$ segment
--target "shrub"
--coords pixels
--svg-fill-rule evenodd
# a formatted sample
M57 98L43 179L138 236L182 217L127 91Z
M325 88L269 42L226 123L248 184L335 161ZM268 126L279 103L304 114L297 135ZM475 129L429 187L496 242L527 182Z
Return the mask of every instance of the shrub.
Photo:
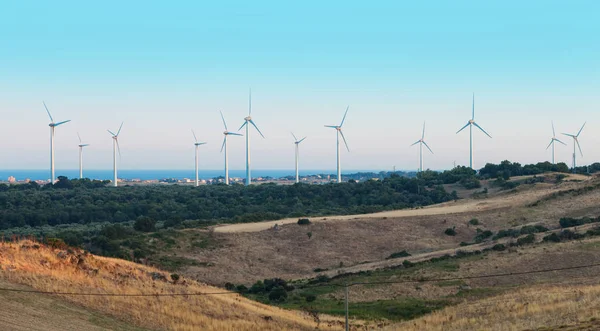
M506 237L511 237L515 238L519 236L521 234L520 231L520 230L513 229L510 229L506 230L501 230L492 238L495 240Z
M244 285L239 285L236 287L236 291L239 293L244 293L248 292L248 288Z
M286 290L282 287L275 287L270 291L269 296L268 295L270 301L275 302L283 302L287 299L288 295Z
M475 226L480 224L479 220L476 218L474 218L470 220L469 223L469 224L474 225L475 225Z
M249 293L254 294L259 294L265 292L265 286L263 282L261 281L257 281L256 283L252 285L252 286L248 291Z
M229 291L234 291L236 290L236 286L232 283L228 282L225 285L225 289Z
M415 264L413 262L406 260L404 260L403 263L402 263L405 268L409 268L414 266Z
M543 236L543 241L546 242L559 242L561 241L560 237L555 233L551 233L553 234L548 235L544 237Z
M173 282L176 283L179 281L180 277L178 274L174 273L175 274L171 274L170 276Z
M477 178L473 177L464 177L460 180L460 184L466 189L477 189L481 187L481 183L480 182Z
M307 236L309 240L312 238L312 232L307 232Z
M528 234L527 236L520 238L517 241L517 245L522 246L520 245L530 244L535 242L535 235L533 234Z
M134 228L136 231L145 232L152 232L156 231L156 221L148 217L146 217L142 216L142 217L137 218L134 224Z
M315 301L317 297L314 295L307 295L305 299L307 303L313 302Z
M299 225L307 225L311 224L311 221L307 218L301 218L303 219L299 219L297 223Z
M474 239L476 243L480 243L482 242L493 235L493 232L489 230L485 230L485 231L480 232Z
M451 227L453 228L447 228L444 232L446 235L451 236L455 236L457 233L455 229L455 227Z
M390 259L402 257L407 257L412 255L405 250L404 250L400 252L393 253L385 259Z
M492 250L497 251L504 251L506 248L507 247L503 244L497 244L492 247Z

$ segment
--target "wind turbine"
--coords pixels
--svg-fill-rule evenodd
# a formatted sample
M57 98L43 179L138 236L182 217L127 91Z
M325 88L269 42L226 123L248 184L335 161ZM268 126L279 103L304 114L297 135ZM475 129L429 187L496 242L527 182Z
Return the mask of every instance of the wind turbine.
M54 142L55 132L55 128L63 124L70 122L70 120L63 121L61 122L55 123L51 114L44 101L43 104L46 110L51 121L49 125L50 129L50 139L51 159L50 164L51 162L51 183L53 184L55 181L55 149Z
M299 144L307 138L305 137L299 140L296 137L293 133L291 133L295 141L295 167L296 183L299 183Z
M553 126L553 122L551 122L552 124L553 136L551 139L551 141L546 150L551 146L552 146L552 164L555 164L555 142L558 142L564 145L566 145L565 143L560 140L556 138L554 124Z
M195 186L198 187L199 185L198 162L198 156L199 146L206 144L205 142L198 142L198 140L196 136L194 131L192 129L192 131L195 141L194 146L195 144Z
M114 181L114 187L117 187L118 185L117 162L117 150L119 154L119 156L121 156L120 147L118 141L118 137L121 131L123 125L123 121L119 129L116 134L109 130L106 130L112 135L113 141L113 159Z
M433 152L424 140L425 128L425 121L423 125L423 130L422 137L421 139L411 145L412 146L417 145L415 144L420 144L419 149L420 147L420 153L419 172L422 172L423 170L423 144L433 155L434 153Z
M472 118L468 121L466 125L456 132L457 134L467 127L468 126L470 130L470 153L469 166L472 170L473 168L473 126L477 127L479 129L490 138L492 138L484 129L475 122L474 117L475 110L474 105L474 95L473 93L472 114Z
M562 134L573 138L573 172L575 172L576 166L576 146L578 147L581 155L583 158L583 154L579 143L578 138L586 124L584 121L584 123L579 131L576 135L564 133Z
M226 130L222 133L224 134L224 138L221 150L222 153L224 150L225 164L225 184L228 185L229 183L229 175L228 160L227 141L227 137L231 135L236 136L241 136L243 135L237 133L231 132L229 132L222 112L221 111L221 116L225 129Z
M83 177L83 148L87 146L89 146L89 144L83 144L80 136L78 132L77 134L78 138L79 138L80 144L78 145L79 149L79 178L82 179Z
M252 119L251 114L252 107L251 106L251 89L249 92L249 112L248 116L244 118L244 122L238 131L245 127L246 127L246 184L247 186L251 184L251 179L250 158L250 140L249 123L253 125L260 135L265 138Z
M345 113L342 121L340 125L338 126L325 125L325 127L336 129L337 145L337 182L341 184L341 173L340 152L340 142L339 138L341 134L341 136L348 151L349 151L349 148L345 138L342 131L342 127L344 123L347 113L349 109L349 106L348 106Z

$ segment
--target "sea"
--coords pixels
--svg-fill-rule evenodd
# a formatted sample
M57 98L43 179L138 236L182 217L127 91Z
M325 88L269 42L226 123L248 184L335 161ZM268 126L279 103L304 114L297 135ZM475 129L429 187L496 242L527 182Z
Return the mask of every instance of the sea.
M143 180L180 179L191 179L195 178L194 170L144 170L125 169L117 171L119 179L132 180L138 179ZM49 180L50 176L50 171L46 169L29 170L25 169L11 169L7 170L0 170L0 181L5 181L12 176L18 181L22 181L28 179L33 181L42 180L40 181ZM257 169L252 171L252 178L265 177L280 178L288 176L295 176L295 170L263 170ZM102 180L109 180L113 178L113 169L90 170L84 169L83 178ZM200 179L212 179L220 176L224 176L224 170L200 170L199 175ZM300 176L317 175L334 175L336 170L303 170L299 172ZM79 169L66 170L56 169L56 177L65 176L69 178L79 178ZM245 170L229 170L229 176L232 178L245 178ZM379 172L371 170L354 170L342 172L345 174L350 174L360 172Z

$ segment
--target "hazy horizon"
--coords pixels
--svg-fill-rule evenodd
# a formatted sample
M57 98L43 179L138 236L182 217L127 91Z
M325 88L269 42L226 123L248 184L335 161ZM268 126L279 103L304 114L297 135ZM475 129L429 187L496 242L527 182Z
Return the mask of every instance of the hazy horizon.
M223 169L221 110L231 131L239 129L248 110L248 88L253 88L253 118L267 139L252 131L252 169L293 169L295 149L290 131L299 137L309 136L300 146L300 169L335 169L335 132L322 125L338 125L348 104L350 108L344 130L351 152L342 149L342 169L418 169L418 146L409 146L420 138L423 122L428 122L425 139L435 154L424 151L424 168L447 169L456 165L468 165L468 130L455 134L471 117L471 93L475 93L476 120L494 139L474 130L475 169L507 159L524 164L550 161L551 119L555 124L558 137L568 146L556 145L556 161L571 165L572 141L561 132L574 133L587 121L580 139L584 157L577 156L579 165L600 160L599 144L600 110L600 22L597 18L600 3L585 0L572 3L545 1L488 3L476 1L442 2L434 4L386 2L371 4L305 2L294 4L271 2L254 2L146 4L142 2L60 3L20 2L3 4L4 19L0 21L0 39L4 46L0 56L0 114L4 128L0 132L0 169L49 168L49 120L41 102L45 101L56 121L73 120L56 130L56 173L78 167L77 131L90 146L84 150L84 169L112 169L112 140L106 130L117 130L122 121L120 169L193 169L194 149L191 128L206 145L200 147L200 169ZM230 137L230 169L245 167L245 137Z

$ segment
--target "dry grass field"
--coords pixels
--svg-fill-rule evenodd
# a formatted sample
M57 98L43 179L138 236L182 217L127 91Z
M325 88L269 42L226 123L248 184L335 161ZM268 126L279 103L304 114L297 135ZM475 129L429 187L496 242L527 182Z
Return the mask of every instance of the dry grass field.
M125 261L94 256L80 251L71 252L47 247L34 242L25 240L20 242L0 244L0 278L4 282L26 285L41 291L128 295L190 293L208 293L223 292L224 290L183 279L176 282L166 273L155 269ZM316 328L316 323L310 318L300 313L288 311L250 301L236 294L219 295L127 297L119 296L83 296L61 295L62 299L78 305L85 309L90 309L107 314L134 326L150 329L173 330L307 330ZM77 324L77 320L71 315L80 313L76 311L69 311L60 317L73 322L73 326L64 329L95 329L84 324ZM17 319L23 319L28 313L11 318L6 312L1 315L6 324ZM41 312L46 315L57 311L58 307L55 309ZM116 325L110 329L124 329ZM35 306L29 306L28 311L33 310ZM326 323L320 329L327 329ZM81 318L86 319L83 312Z

